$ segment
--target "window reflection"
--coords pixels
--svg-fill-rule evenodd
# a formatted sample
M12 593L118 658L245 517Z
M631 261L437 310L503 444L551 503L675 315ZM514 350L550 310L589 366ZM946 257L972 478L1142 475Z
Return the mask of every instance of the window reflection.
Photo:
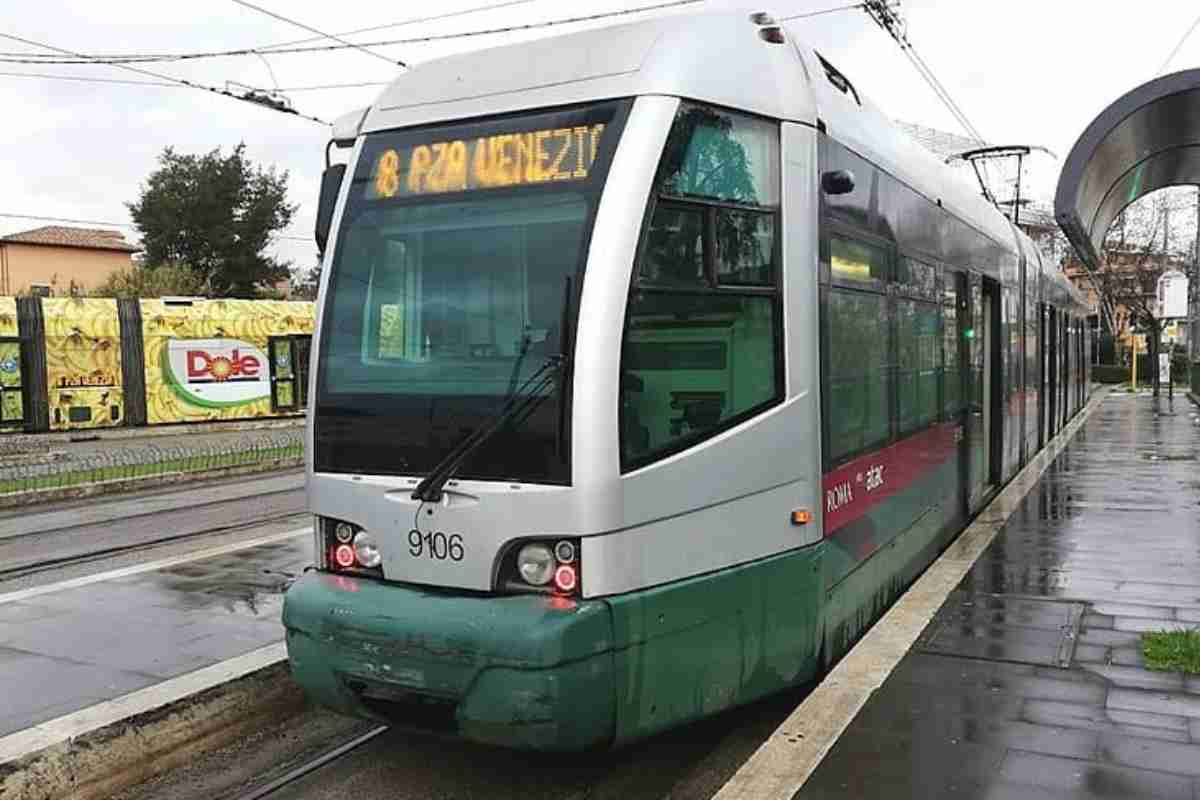
M677 114L660 171L660 186L663 194L687 197L698 197L764 206L773 206L779 203L779 177L778 126L774 123L701 105L683 104Z

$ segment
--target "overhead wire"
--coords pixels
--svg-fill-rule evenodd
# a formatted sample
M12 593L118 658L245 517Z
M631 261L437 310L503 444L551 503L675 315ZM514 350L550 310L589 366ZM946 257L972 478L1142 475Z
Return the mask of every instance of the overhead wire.
M329 37L322 35L258 46L251 48L240 48L232 50L194 53L93 54L84 57L88 63L97 62L110 63L121 61L128 63L139 63L151 61L168 61L196 57L218 57L230 55L253 55L261 53L269 55L277 48L290 47L321 41ZM413 18L396 22L337 32L332 36L343 37L364 33L431 22L535 2L537 0L506 0L506 2L488 4L454 12ZM28 63L57 63L47 60L52 56L26 51L0 52L0 60L28 59Z
M0 77L39 79L86 83L124 85L180 89L192 88L173 81L119 79L71 75L58 75L46 73L16 72L0 72ZM313 85L305 86L282 87L275 90L282 93L371 87L388 85L389 81L364 81L358 82Z
M628 16L646 12L702 3L707 0L670 0L655 4L626 9L520 24L458 32L356 43L272 48L266 52L270 55L340 51L354 48L426 43L534 30L584 22ZM29 53L0 53L0 63L15 63L69 65L104 65L119 66L137 63L172 62L220 57L253 56L259 53L260 48L243 48L227 50L168 53L98 54L90 55L67 52L73 59L28 59Z
M370 26L336 33L335 35L341 37L437 21L519 5L523 5L535 2L535 0L506 0L505 2L493 3L462 10L429 16L412 18L397 22ZM319 41L326 37L311 37L302 39L261 46L255 49L263 51L271 50L276 48L300 45Z
M227 90L148 70L124 64L114 64L115 67L161 80L169 81L195 89L209 92L274 110L278 112L292 115L325 125L330 123L317 117L300 113L289 107L283 107L251 98L250 94L241 96ZM73 51L10 34L0 33L0 37L32 46L78 57L80 54Z
M1175 57L1192 34L1200 24L1200 15L1198 15L1191 25L1183 35L1170 53L1160 66L1155 75L1162 75L1168 66Z
M245 0L233 0L234 3L315 34L324 39L329 39L357 50L365 54L385 61L394 66L398 65L407 68L407 64L403 61L398 59L392 59L387 56L373 51L362 45L349 42L336 35L326 33L306 24L280 14Z
M798 13L780 18L778 21L782 22L815 17L837 12L848 10L861 9L865 8L865 2L860 2L851 4L814 11Z

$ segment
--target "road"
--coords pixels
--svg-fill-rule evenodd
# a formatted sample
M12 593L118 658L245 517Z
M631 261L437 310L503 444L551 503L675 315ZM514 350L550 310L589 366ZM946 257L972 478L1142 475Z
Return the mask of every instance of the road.
M187 488L173 487L101 498L94 498L42 505L0 513L0 592L17 590L154 559L306 525L303 470L292 471L226 480L198 482Z
M576 756L522 754L393 730L271 795L272 800L477 798L554 798L709 798L803 698L804 690L797 690L715 717L616 752ZM295 528L309 523L304 508L303 473L295 472L52 505L0 515L0 571L0 593L60 581ZM236 798L252 786L261 785L374 726L314 708L297 715L121 796L127 800Z
M668 733L615 752L583 755L555 755L520 753L392 730L269 796L269 800L637 800L669 797L673 800L708 800L803 698L808 689L787 692ZM232 800L374 727L314 708L125 795L120 800Z

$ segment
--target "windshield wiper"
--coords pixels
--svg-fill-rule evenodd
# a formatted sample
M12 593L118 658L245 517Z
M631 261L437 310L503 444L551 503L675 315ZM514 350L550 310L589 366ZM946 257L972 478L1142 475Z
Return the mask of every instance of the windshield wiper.
M512 421L526 417L549 395L544 393L555 381L565 362L563 356L557 355L551 357L534 372L522 385L509 395L493 417L449 451L417 486L411 495L412 499L438 503L442 497L442 488L462 463L483 444Z
M411 495L412 499L430 502L440 502L443 487L465 460L496 433L512 422L524 420L548 395L542 393L560 378L565 385L568 374L569 342L567 334L573 282L570 276L566 276L559 325L559 353L548 358L519 388L516 384L520 368L532 340L527 331L523 337L510 380L509 389L500 407L489 421L482 425L449 451L417 486ZM565 387L560 387L559 438L562 439L564 407L561 402Z

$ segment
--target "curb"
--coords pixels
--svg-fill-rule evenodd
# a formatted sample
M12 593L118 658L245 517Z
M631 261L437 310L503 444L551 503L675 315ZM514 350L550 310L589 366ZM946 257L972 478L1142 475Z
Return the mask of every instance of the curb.
M296 458L278 459L251 464L205 470L163 473L159 475L125 478L61 487L0 494L0 510L49 502L120 493L175 484L195 480L209 480L305 467L305 458L301 456Z
M306 705L303 692L290 678L288 663L286 659L274 661L235 678L60 741L55 741L31 753L0 764L0 800L52 800L69 797L79 800L102 800L222 747L262 727L302 712ZM54 721L30 730L53 727Z

